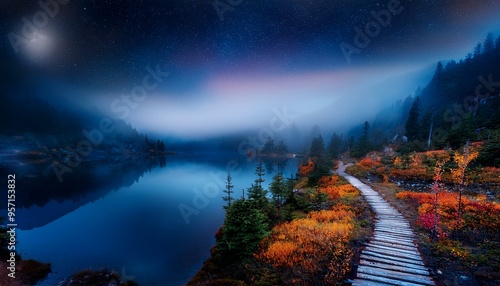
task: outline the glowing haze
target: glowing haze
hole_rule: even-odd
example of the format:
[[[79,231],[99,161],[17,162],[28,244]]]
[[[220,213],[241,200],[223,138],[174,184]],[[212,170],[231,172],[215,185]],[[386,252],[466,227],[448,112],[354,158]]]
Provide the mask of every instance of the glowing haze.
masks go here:
[[[418,86],[427,83],[437,61],[463,58],[489,31],[500,36],[500,3],[496,1],[385,1],[298,1],[243,1],[232,10],[223,11],[223,20],[210,1],[120,1],[68,1],[39,28],[35,37],[26,37],[17,54],[8,36],[1,42],[2,72],[18,74],[19,82],[30,82],[29,89],[37,90],[39,95],[51,99],[60,95],[98,108],[111,115],[118,116],[112,107],[114,101],[129,93],[137,86],[142,86],[148,74],[147,84],[158,83],[122,117],[140,131],[191,139],[216,136],[265,127],[274,114],[272,109],[289,111],[298,126],[307,129],[317,123],[324,131],[343,130],[367,120],[371,120],[377,111],[396,100],[412,94]],[[24,17],[33,24],[33,15],[43,10],[37,1],[1,1],[0,30],[24,37]],[[379,25],[379,31],[372,31],[368,43],[356,47],[357,31],[366,31],[366,23],[389,20],[377,20],[374,15],[388,15],[389,7],[397,7],[399,12],[391,14],[389,24]],[[169,75],[157,82],[147,69],[157,67]],[[343,42],[358,50],[348,54],[340,48]],[[25,84],[18,84],[17,89],[25,89]]]

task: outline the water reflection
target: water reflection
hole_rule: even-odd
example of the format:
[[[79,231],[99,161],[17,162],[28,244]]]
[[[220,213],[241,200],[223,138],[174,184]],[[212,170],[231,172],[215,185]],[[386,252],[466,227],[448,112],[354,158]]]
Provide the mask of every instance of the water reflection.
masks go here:
[[[51,164],[47,163],[29,164],[17,162],[3,162],[1,172],[2,176],[6,172],[16,174],[16,205],[18,213],[18,221],[21,229],[29,229],[42,226],[88,203],[103,197],[111,191],[130,186],[137,182],[141,176],[157,167],[165,168],[167,160],[166,156],[147,156],[137,158],[120,159],[96,162],[86,162],[74,169],[72,173],[66,173],[62,182],[58,181]]]
[[[214,234],[224,221],[224,214],[221,185],[218,196],[209,199],[209,203],[186,223],[178,209],[180,203],[192,204],[196,189],[202,189],[209,182],[213,182],[213,174],[225,174],[228,162],[237,162],[240,171],[232,177],[235,190],[247,189],[255,178],[255,168],[259,161],[235,154],[199,153],[169,156],[165,162],[150,160],[139,162],[124,162],[118,165],[97,165],[79,170],[80,178],[68,179],[67,186],[75,182],[84,184],[68,190],[68,194],[60,190],[48,190],[49,194],[56,195],[59,201],[53,200],[46,194],[23,203],[31,207],[22,209],[25,213],[23,222],[19,221],[21,228],[18,232],[19,243],[18,247],[23,257],[51,263],[53,272],[42,285],[57,285],[58,281],[79,270],[105,268],[117,270],[126,269],[127,275],[134,276],[139,285],[182,285],[199,270],[204,260],[210,256],[210,249],[215,243]],[[263,159],[271,173],[266,174],[263,187],[267,188],[279,164],[285,176],[295,174],[298,160],[290,158],[285,162]],[[43,186],[44,177],[33,177],[29,181],[40,186],[45,190],[50,187]],[[32,195],[37,192],[30,190]]]

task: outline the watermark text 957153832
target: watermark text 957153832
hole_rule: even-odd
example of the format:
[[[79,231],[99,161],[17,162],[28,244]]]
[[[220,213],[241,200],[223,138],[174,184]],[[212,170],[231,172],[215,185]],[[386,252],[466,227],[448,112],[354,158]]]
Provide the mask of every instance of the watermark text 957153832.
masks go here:
[[[8,243],[7,248],[10,253],[8,257],[7,262],[9,272],[8,275],[11,278],[15,278],[16,270],[16,259],[15,255],[16,245],[16,228],[17,226],[15,217],[16,209],[15,205],[16,185],[16,174],[9,174],[7,177],[8,197],[7,198],[7,214],[8,218],[7,229],[8,227],[7,234]]]

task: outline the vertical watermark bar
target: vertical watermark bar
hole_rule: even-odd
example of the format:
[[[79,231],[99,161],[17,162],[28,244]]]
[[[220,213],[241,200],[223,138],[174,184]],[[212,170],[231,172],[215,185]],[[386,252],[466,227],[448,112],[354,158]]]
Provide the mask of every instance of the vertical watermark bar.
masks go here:
[[[15,217],[16,209],[15,203],[16,187],[16,174],[9,174],[7,177],[8,194],[7,197],[7,212],[8,218],[7,229],[8,244],[7,248],[9,252],[9,257],[7,260],[8,269],[9,271],[8,276],[14,279],[16,272],[16,251],[16,228],[17,226]]]

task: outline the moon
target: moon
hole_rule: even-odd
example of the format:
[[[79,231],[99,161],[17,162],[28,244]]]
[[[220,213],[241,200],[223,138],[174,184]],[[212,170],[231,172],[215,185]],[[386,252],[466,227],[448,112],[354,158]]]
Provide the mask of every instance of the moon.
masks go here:
[[[53,45],[51,40],[47,34],[45,33],[38,32],[30,39],[26,47],[26,51],[30,59],[37,61],[44,60],[48,59],[53,49]]]

